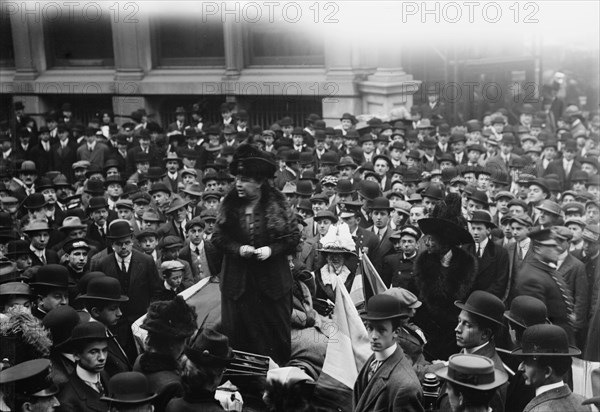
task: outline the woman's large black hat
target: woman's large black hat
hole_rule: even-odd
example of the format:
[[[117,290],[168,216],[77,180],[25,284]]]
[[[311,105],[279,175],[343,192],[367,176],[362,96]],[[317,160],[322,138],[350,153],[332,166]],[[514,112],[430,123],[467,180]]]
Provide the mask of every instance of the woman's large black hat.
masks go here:
[[[229,167],[230,169],[230,173],[235,176],[240,175],[247,177],[259,179],[270,178],[274,175],[277,169],[277,165],[271,155],[249,144],[242,144],[237,149],[233,156],[233,159]]]

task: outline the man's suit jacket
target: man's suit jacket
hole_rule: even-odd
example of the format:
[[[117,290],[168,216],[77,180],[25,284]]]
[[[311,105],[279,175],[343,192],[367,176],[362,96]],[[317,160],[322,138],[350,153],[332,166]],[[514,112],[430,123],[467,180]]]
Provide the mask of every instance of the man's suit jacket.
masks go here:
[[[496,172],[501,171],[507,174],[509,174],[508,166],[505,162],[500,153],[488,159],[485,166],[491,170]],[[520,156],[513,153],[509,154],[509,160],[514,159],[520,159]]]
[[[106,160],[107,160],[110,155],[110,150],[105,144],[100,142],[96,142],[93,152],[89,150],[87,143],[80,146],[77,150],[77,160],[85,160],[89,161],[92,165],[96,166],[102,169]]]
[[[100,400],[101,394],[90,387],[74,373],[73,373],[57,396],[60,405],[56,410],[60,412],[76,412],[89,411],[106,412],[108,409],[108,404]],[[108,380],[104,372],[101,376],[101,383],[107,391]]]
[[[495,244],[489,239],[481,257],[477,257],[478,263],[477,273],[473,287],[473,290],[483,290],[493,294],[503,300],[508,286],[509,270],[509,261],[508,252],[501,246]],[[470,244],[464,247],[470,253],[474,255],[476,251],[475,244]]]
[[[129,359],[127,355],[115,337],[112,339],[108,339],[108,355],[105,368],[106,373],[111,377],[118,373],[132,371],[133,362]],[[109,332],[111,335],[113,334]]]
[[[32,252],[30,253],[32,261],[32,266],[43,266],[46,264],[56,264],[60,263],[60,259],[58,255],[54,250],[47,248],[46,247],[44,254],[46,258],[46,263],[43,263],[39,258],[39,257]]]
[[[371,232],[375,237],[378,241],[378,246],[375,252],[373,259],[373,264],[377,270],[381,273],[383,262],[384,257],[394,252],[394,248],[392,243],[390,239],[393,230],[388,226],[386,231],[381,240],[377,236],[374,231],[374,226],[370,226],[367,230]]]
[[[404,254],[401,252],[388,255],[383,258],[382,270],[381,270],[380,274],[383,281],[388,287],[401,287],[407,289],[413,293],[418,294],[417,288],[415,283],[413,267],[416,254],[413,258],[407,259],[404,258]]]
[[[77,158],[77,146],[69,142],[64,149],[63,149],[59,141],[59,143],[52,146],[50,151],[51,153],[51,162],[53,166],[53,169],[59,171],[67,177],[70,182],[73,178],[73,172],[72,165],[76,162]]]
[[[146,313],[152,297],[156,293],[160,290],[160,280],[154,260],[149,256],[133,249],[128,271],[129,279],[128,289],[124,287],[124,280],[119,277],[120,270],[114,253],[105,256],[98,261],[92,261],[91,271],[100,271],[119,280],[123,289],[123,293],[130,297],[129,301],[121,304],[121,309],[124,317],[130,324]]]
[[[354,386],[353,395],[353,412],[382,411],[425,411],[422,404],[423,396],[422,389],[416,374],[413,369],[411,360],[407,358],[399,345],[393,354],[381,364],[370,380],[368,380],[369,367],[376,356],[371,355],[361,370]]]
[[[510,291],[514,288],[514,284],[516,275],[525,261],[533,253],[531,244],[526,254],[520,263],[518,257],[517,244],[518,243],[514,242],[503,247],[507,250],[509,261],[509,265],[508,284],[507,286],[508,290],[505,297],[503,299],[505,302],[509,297]]]
[[[582,406],[581,404],[585,398],[580,395],[572,393],[568,386],[564,384],[564,386],[547,391],[535,397],[528,403],[523,412],[535,412],[558,411],[583,412],[592,411],[589,405]]]
[[[549,164],[545,171],[544,176],[551,174],[555,174],[558,176],[562,191],[570,190],[571,186],[571,178],[574,172],[581,170],[581,163],[575,159],[573,162],[568,176],[563,166],[563,159],[558,159],[549,163]]]
[[[47,172],[53,169],[54,166],[52,162],[52,158],[51,149],[47,152],[42,148],[41,141],[38,145],[34,146],[31,150],[31,155],[36,165],[38,176],[43,176]]]
[[[210,241],[204,240],[204,249],[210,272],[212,276],[218,276],[221,270],[222,255],[216,247]],[[179,252],[179,258],[190,264],[194,281],[196,282],[200,279],[200,275],[198,265],[194,264],[197,258],[192,256],[190,244],[188,244]]]
[[[182,241],[185,240],[184,233],[181,233],[181,229],[175,226],[172,219],[169,219],[169,221],[161,226],[159,228],[157,232],[158,232],[159,237],[163,238],[167,236],[175,236],[181,239]]]
[[[587,327],[588,313],[590,303],[590,299],[589,289],[594,285],[589,285],[584,264],[569,253],[560,267],[556,271],[561,275],[568,286],[574,303],[574,312],[576,319],[574,325],[575,330],[582,330]]]

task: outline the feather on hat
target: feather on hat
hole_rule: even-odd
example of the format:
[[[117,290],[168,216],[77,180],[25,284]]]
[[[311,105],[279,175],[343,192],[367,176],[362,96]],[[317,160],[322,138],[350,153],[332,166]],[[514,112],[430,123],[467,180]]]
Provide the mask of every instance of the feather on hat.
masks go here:
[[[320,241],[322,246],[317,251],[331,253],[346,253],[356,255],[356,246],[349,229],[348,225],[344,223],[337,225],[332,225],[325,236]]]
[[[177,338],[190,337],[197,331],[197,314],[194,307],[187,304],[181,296],[177,296],[171,301],[161,301],[153,302],[150,306],[141,328],[156,334]]]

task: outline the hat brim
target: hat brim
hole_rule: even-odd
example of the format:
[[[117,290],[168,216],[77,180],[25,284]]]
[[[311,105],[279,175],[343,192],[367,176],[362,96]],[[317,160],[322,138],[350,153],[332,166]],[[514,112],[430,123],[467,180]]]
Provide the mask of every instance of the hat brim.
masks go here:
[[[62,232],[70,230],[81,229],[85,229],[88,227],[85,225],[75,225],[71,226],[63,226],[59,227],[58,231]]]
[[[187,347],[184,349],[184,353],[193,363],[197,363],[205,365],[217,364],[225,366],[229,365],[235,358],[235,355],[230,347],[229,352],[227,356],[221,356],[213,355],[207,352],[199,352],[198,350]]]
[[[106,396],[101,397],[100,400],[103,401],[108,402],[112,405],[120,405],[118,404],[127,405],[132,405],[146,403],[152,400],[158,396],[155,392],[154,394],[148,395],[144,398],[128,399],[113,398]]]
[[[31,286],[44,286],[57,288],[64,289],[68,289],[68,284],[66,285],[61,285],[52,283],[44,282],[32,282],[28,284]]]
[[[88,299],[89,300],[99,300],[117,302],[125,302],[129,301],[129,297],[122,295],[121,294],[119,298],[111,298],[103,296],[98,296],[86,294],[81,294],[83,295],[79,295],[74,299],[76,300],[80,300],[80,299],[84,300]]]
[[[407,320],[411,316],[407,313],[400,313],[393,315],[379,315],[369,316],[368,313],[365,313],[360,315],[361,319],[365,320],[376,321],[385,320],[389,320],[399,318],[406,318]]]
[[[186,200],[181,204],[175,207],[170,208],[164,213],[169,214],[183,208],[190,204],[191,202],[190,200]]]
[[[485,225],[488,227],[493,228],[497,228],[497,225],[490,221],[481,220],[477,219],[471,219],[473,220],[468,220],[469,223],[480,223]]]
[[[468,312],[484,318],[493,322],[501,326],[505,326],[504,325],[501,319],[499,320],[487,315],[477,311],[477,310],[463,302],[459,301],[455,301],[454,304],[457,307]]]
[[[444,380],[449,381],[458,385],[465,387],[482,391],[491,390],[497,388],[501,386],[508,381],[508,377],[507,373],[498,369],[494,368],[494,381],[490,383],[486,384],[479,385],[475,385],[459,381],[448,376],[449,367],[445,367],[434,372],[437,376]]]
[[[508,320],[513,323],[525,329],[527,326],[523,323],[522,322],[517,320],[513,317],[511,315],[510,309],[509,311],[505,311],[503,316]]]
[[[318,248],[317,251],[324,253],[335,253],[346,254],[350,255],[357,256],[356,252],[347,250],[348,249],[336,248]]]
[[[510,355],[519,356],[544,356],[555,357],[578,356],[583,352],[577,348],[569,345],[567,353],[558,353],[536,352],[535,353],[529,352],[523,352],[522,346],[512,351]]]
[[[543,206],[539,206],[535,208],[542,211],[545,211],[556,216],[560,216],[560,210],[559,212],[551,210]]]
[[[422,233],[426,235],[434,235],[442,237],[447,242],[452,245],[475,243],[470,233],[465,229],[447,220],[438,218],[423,218],[418,221],[419,229],[420,227]]]

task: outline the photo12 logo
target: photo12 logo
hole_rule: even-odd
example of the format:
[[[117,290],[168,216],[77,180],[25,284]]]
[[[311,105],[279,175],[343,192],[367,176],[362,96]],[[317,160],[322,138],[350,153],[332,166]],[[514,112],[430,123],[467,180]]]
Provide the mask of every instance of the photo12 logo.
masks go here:
[[[202,14],[202,22],[214,21],[215,19],[219,19],[224,23],[228,21],[236,23],[273,23],[277,22],[296,23],[302,22],[323,23],[338,23],[340,7],[338,2],[288,2],[267,1],[263,2],[201,2]]]
[[[66,23],[73,22],[80,19],[90,22],[98,21],[109,16],[113,22],[138,23],[138,15],[140,8],[138,3],[133,1],[123,2],[67,1],[56,2],[56,1],[41,2],[27,1],[20,2],[12,1],[4,1],[0,3],[0,11],[2,15],[14,19],[15,17],[22,22],[31,21],[38,23],[42,21],[47,22],[57,22]]]
[[[481,22],[490,23],[508,22],[529,24],[534,23],[539,23],[539,18],[540,5],[535,2],[479,2],[475,1],[457,2],[452,1],[446,2],[423,2],[403,1],[401,5],[402,11],[402,23],[477,23]]]

